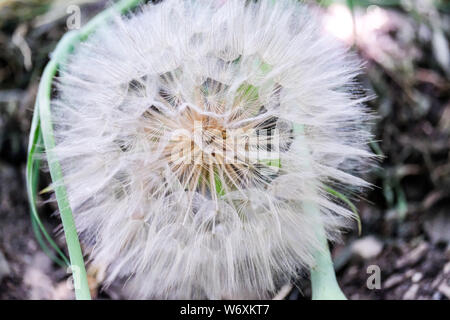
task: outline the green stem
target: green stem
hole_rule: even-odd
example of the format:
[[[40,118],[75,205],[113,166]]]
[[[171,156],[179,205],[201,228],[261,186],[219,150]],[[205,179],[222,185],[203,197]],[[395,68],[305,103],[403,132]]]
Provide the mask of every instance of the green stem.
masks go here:
[[[64,254],[55,243],[46,230],[39,217],[36,206],[36,196],[38,184],[38,175],[40,163],[40,160],[35,158],[36,154],[41,152],[40,147],[42,142],[42,138],[40,129],[39,112],[39,107],[37,102],[36,104],[31,125],[29,142],[26,171],[26,179],[28,198],[30,205],[32,221],[33,221],[33,230],[35,231],[38,242],[44,248],[48,248],[42,238],[41,232],[45,239],[58,254],[63,259],[52,259],[59,264],[63,263],[68,266],[70,263]],[[51,253],[49,249],[46,253]]]
[[[57,72],[57,68],[66,52],[61,50],[61,47],[65,49],[65,45],[75,37],[64,37],[62,41],[57,47],[54,58],[49,62],[44,71],[39,87],[37,99],[39,106],[39,113],[41,121],[42,133],[45,149],[47,152],[47,157],[51,178],[55,185],[54,189],[59,209],[68,249],[73,275],[76,298],[80,300],[88,300],[91,298],[87,280],[87,276],[84,264],[84,261],[73,217],[68,198],[66,189],[63,183],[63,174],[59,163],[54,152],[55,143],[51,118],[50,104],[52,84],[52,80]]]
[[[69,266],[69,261],[56,244],[50,236],[49,236],[40,219],[37,215],[37,209],[34,207],[30,212],[33,231],[40,246],[45,253],[56,263],[63,268]],[[39,178],[39,170],[40,160],[35,160],[34,165],[30,168],[32,168],[32,180],[31,184],[32,190],[32,194],[35,195],[37,191],[38,184]],[[57,252],[61,257],[61,259],[54,255],[51,249],[46,244],[45,240],[47,240],[50,244]],[[39,139],[37,144],[40,144]]]
[[[335,190],[330,187],[326,186],[325,191],[344,202],[351,210],[354,213],[358,228],[358,235],[361,236],[362,230],[362,225],[361,220],[356,207],[346,196],[336,190]]]
[[[346,300],[345,296],[342,292],[337,282],[335,274],[332,260],[323,226],[321,225],[317,227],[316,232],[317,239],[320,243],[321,249],[316,252],[314,256],[316,265],[310,269],[310,273],[312,292],[312,300]],[[304,210],[309,214],[317,216],[319,215],[317,206],[310,204],[304,204]]]
[[[142,0],[123,0],[98,15],[79,31],[72,31],[67,33],[58,44],[53,54],[52,58],[45,68],[40,82],[30,136],[29,156],[28,160],[29,164],[29,168],[27,168],[28,192],[33,214],[36,215],[35,208],[35,197],[36,191],[33,187],[32,178],[34,160],[33,155],[41,132],[47,156],[47,159],[52,180],[55,184],[54,189],[60,213],[66,239],[75,286],[75,294],[77,299],[84,300],[91,299],[83,256],[67,194],[63,181],[63,176],[61,167],[56,156],[53,151],[55,143],[51,118],[51,108],[50,108],[52,85],[52,81],[57,72],[59,67],[67,58],[72,51],[75,45],[84,40],[101,25],[103,24],[115,14],[124,12],[138,5]]]
[[[314,254],[315,266],[311,268],[310,273],[312,292],[312,300],[346,300],[345,296],[342,292],[337,282],[324,228],[319,218],[320,216],[320,208],[314,203],[308,202],[303,204],[304,214],[311,216],[312,219],[316,219],[317,221],[315,232],[320,247]],[[300,156],[304,158],[306,167],[310,165],[309,159],[310,155],[308,149],[303,125],[295,124],[294,127],[294,131],[296,142],[302,146],[302,150]],[[314,190],[310,190],[310,192],[317,192]]]

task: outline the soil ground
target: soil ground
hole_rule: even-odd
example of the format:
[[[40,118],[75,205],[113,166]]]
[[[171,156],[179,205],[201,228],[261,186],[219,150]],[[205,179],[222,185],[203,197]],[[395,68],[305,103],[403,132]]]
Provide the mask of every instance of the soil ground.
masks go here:
[[[374,186],[366,198],[356,202],[362,221],[362,235],[358,236],[356,231],[348,233],[344,242],[333,247],[333,254],[339,283],[349,299],[450,299],[450,100],[449,7],[445,1],[402,1],[393,6],[354,6],[353,12],[356,34],[351,40],[355,50],[367,62],[364,75],[361,80],[365,87],[377,96],[369,105],[378,116],[375,131],[377,142],[372,145],[374,151],[384,156],[378,168],[367,175]],[[36,240],[31,223],[25,184],[25,168],[29,129],[39,78],[49,54],[66,29],[65,25],[67,2],[54,0],[30,0],[25,2],[12,0],[0,3],[0,267],[0,299],[70,299],[74,297],[67,285],[67,271],[56,264],[44,253]],[[280,292],[279,298],[292,299],[307,299],[310,295],[307,279],[299,279],[297,286],[285,286]],[[48,231],[57,231],[59,223],[54,204],[41,200],[39,207],[42,219]],[[120,284],[107,288],[102,287],[93,274],[90,280],[95,284],[93,292],[96,297],[104,299],[118,299],[123,297]],[[105,5],[105,1],[87,4],[88,0],[78,0],[84,23]],[[344,5],[333,5],[323,9],[332,21],[340,26],[339,12],[349,13]],[[44,172],[41,177],[42,188],[49,184],[48,175]],[[63,237],[56,238],[61,248],[65,247]]]

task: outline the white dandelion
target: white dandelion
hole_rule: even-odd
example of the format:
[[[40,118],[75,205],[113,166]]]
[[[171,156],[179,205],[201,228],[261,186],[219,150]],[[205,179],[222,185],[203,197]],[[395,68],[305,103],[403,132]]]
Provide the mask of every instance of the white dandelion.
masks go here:
[[[320,248],[316,230],[322,224],[328,240],[337,240],[341,231],[352,223],[353,213],[333,200],[326,190],[327,185],[354,193],[368,184],[356,175],[372,156],[366,147],[371,135],[365,128],[369,115],[363,105],[366,98],[360,94],[355,78],[360,71],[360,63],[332,39],[322,32],[319,19],[303,4],[288,0],[166,1],[160,4],[143,6],[136,14],[118,18],[97,31],[76,49],[60,73],[56,97],[52,103],[56,142],[55,153],[61,164],[65,181],[55,181],[66,185],[77,228],[83,241],[92,247],[91,261],[108,265],[107,283],[121,277],[138,298],[180,298],[269,297],[278,286],[314,264],[314,252]],[[311,205],[319,208],[314,215],[304,208]]]

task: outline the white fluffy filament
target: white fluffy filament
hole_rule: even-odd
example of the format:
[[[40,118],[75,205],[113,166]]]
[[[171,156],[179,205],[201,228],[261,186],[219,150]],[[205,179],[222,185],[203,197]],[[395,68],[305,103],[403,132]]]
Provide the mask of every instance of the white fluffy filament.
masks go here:
[[[123,277],[138,298],[181,298],[268,297],[280,283],[296,275],[302,268],[311,266],[313,253],[319,245],[314,230],[319,223],[323,225],[330,240],[336,240],[341,229],[349,223],[352,213],[343,206],[332,201],[323,188],[331,184],[354,190],[367,184],[354,173],[373,155],[365,149],[371,135],[363,128],[368,116],[362,104],[365,98],[356,93],[355,77],[360,69],[359,63],[334,41],[322,33],[318,19],[305,5],[289,0],[166,1],[160,4],[143,6],[138,14],[119,18],[99,30],[78,48],[60,74],[57,97],[52,104],[57,142],[55,150],[64,171],[64,182],[67,187],[78,230],[85,242],[92,245],[92,261],[108,264],[108,281]],[[302,203],[312,203],[321,209],[318,216],[304,215]],[[295,127],[302,127],[302,138]]]

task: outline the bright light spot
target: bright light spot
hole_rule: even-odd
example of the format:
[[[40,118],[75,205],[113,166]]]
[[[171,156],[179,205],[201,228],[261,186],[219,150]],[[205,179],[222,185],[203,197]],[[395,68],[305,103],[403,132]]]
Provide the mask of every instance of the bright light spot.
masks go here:
[[[353,22],[352,15],[350,11],[346,6],[339,4],[333,4],[328,8],[327,13],[324,19],[325,30],[336,37],[348,43],[353,43]]]
[[[364,19],[364,21],[365,25],[368,30],[375,30],[379,29],[385,25],[387,23],[388,19],[386,12],[379,7],[375,5],[372,5],[367,8],[367,13]]]

